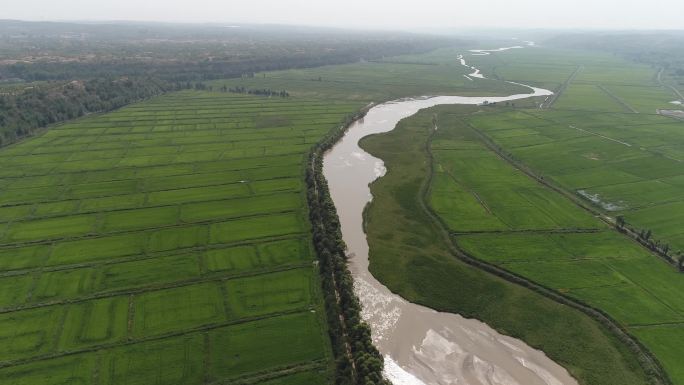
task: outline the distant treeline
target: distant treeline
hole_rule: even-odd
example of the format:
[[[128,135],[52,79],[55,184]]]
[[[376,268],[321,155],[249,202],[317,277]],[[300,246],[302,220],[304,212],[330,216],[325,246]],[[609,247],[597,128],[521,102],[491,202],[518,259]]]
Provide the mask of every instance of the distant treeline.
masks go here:
[[[365,33],[335,30],[287,27],[249,26],[226,28],[221,25],[170,25],[156,23],[104,24],[47,23],[0,20],[0,102],[0,145],[9,143],[34,132],[37,128],[75,118],[89,113],[106,111],[171,90],[186,89],[213,90],[202,82],[215,79],[255,76],[256,72],[347,63],[403,54],[423,52],[455,43],[452,39],[406,34]],[[215,90],[259,95],[288,97],[289,92],[266,89],[253,90],[239,88]],[[12,92],[7,92],[3,84],[11,84]],[[21,84],[26,84],[25,91],[17,92]],[[41,84],[37,87],[29,87],[33,81]]]
[[[327,182],[322,173],[322,154],[333,145],[344,132],[340,129],[330,135],[315,147],[309,159],[306,176],[308,191],[309,212],[313,230],[313,240],[318,257],[325,299],[329,333],[336,361],[336,385],[390,385],[383,377],[384,360],[382,356],[372,343],[370,327],[361,319],[361,306],[354,290],[352,277],[347,265],[346,247],[342,237],[340,222],[333,202],[329,194]],[[356,118],[351,116],[344,126]]]
[[[190,87],[192,85],[183,83],[173,84],[149,78],[133,78],[125,77],[116,79],[95,79],[84,81],[78,81],[51,83],[26,89],[23,92],[0,94],[0,145],[6,145],[31,134],[40,128],[48,125],[73,119],[91,113],[109,111],[168,91]]]
[[[578,49],[587,49],[611,53],[625,57],[634,61],[665,69],[667,74],[676,78],[678,85],[684,86],[684,52],[681,48],[684,44],[684,31],[645,31],[643,32],[591,32],[562,34],[546,41],[545,44],[553,45],[558,47]]]
[[[22,79],[26,81],[61,80],[121,76],[151,76],[169,81],[200,81],[238,77],[259,72],[297,68],[306,68],[354,62],[368,58],[372,59],[401,54],[426,51],[423,47],[419,47],[408,44],[395,44],[389,43],[385,45],[375,44],[368,47],[361,47],[304,54],[284,53],[280,54],[274,53],[263,57],[240,60],[233,58],[215,58],[198,61],[186,60],[142,60],[134,58],[115,58],[106,61],[90,62],[50,62],[18,63],[0,66],[0,79]],[[437,48],[432,44],[427,46]]]

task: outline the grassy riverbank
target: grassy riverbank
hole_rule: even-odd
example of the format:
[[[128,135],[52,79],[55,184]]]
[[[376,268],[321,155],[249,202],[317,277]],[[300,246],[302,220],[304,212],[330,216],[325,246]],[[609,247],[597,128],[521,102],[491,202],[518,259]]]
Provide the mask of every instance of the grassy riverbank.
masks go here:
[[[632,352],[605,328],[585,314],[547,298],[535,292],[470,266],[456,258],[443,226],[428,213],[424,197],[432,171],[428,148],[435,114],[442,130],[446,129],[447,111],[466,111],[470,107],[448,107],[428,110],[401,122],[393,132],[364,139],[361,145],[370,153],[384,160],[388,170],[387,175],[372,185],[374,199],[366,213],[366,224],[370,247],[370,269],[375,276],[394,291],[411,301],[437,309],[479,319],[505,334],[522,339],[532,346],[543,350],[551,358],[568,369],[583,384],[644,384],[649,382],[648,376],[640,366]]]

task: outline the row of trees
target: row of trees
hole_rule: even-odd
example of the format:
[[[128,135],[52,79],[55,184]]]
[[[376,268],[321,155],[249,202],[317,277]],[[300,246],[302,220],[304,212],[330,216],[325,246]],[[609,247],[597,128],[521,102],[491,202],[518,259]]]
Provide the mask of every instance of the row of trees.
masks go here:
[[[676,251],[672,251],[670,245],[655,239],[652,236],[652,231],[649,229],[642,229],[638,231],[628,225],[623,216],[616,216],[616,224],[619,230],[623,231],[628,231],[636,235],[637,240],[643,245],[650,249],[650,250],[663,256],[672,263],[676,265],[677,269],[681,272],[684,272],[684,253],[680,250]]]
[[[383,377],[383,357],[372,343],[370,327],[361,319],[361,306],[353,288],[353,279],[347,265],[346,247],[342,238],[340,223],[334,204],[329,194],[327,183],[322,172],[321,155],[332,146],[344,131],[340,130],[316,146],[310,157],[306,177],[308,189],[309,214],[313,229],[314,245],[318,256],[325,297],[327,317],[329,324],[329,332],[336,360],[336,384],[381,385],[390,385]],[[347,124],[353,120],[351,117]]]

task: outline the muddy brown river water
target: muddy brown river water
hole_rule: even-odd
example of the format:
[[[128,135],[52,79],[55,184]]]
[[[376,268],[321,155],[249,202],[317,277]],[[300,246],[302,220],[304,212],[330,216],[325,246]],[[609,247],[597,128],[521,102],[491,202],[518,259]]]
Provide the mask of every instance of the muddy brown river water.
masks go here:
[[[553,94],[547,90],[530,87],[530,93],[499,97],[476,97],[444,96],[404,99],[386,103],[373,107],[364,118],[352,124],[343,138],[325,155],[323,170],[341,222],[343,237],[350,255],[350,268],[355,280],[355,289],[363,307],[362,316],[371,325],[373,341],[385,358],[385,375],[396,385],[445,385],[449,384],[470,385],[576,385],[577,383],[564,368],[554,362],[543,353],[528,346],[522,341],[500,334],[484,323],[477,320],[464,318],[457,314],[439,312],[407,301],[395,294],[374,278],[368,269],[368,245],[362,224],[362,213],[365,206],[372,198],[368,185],[386,173],[383,162],[367,153],[358,146],[359,140],[367,135],[391,131],[401,119],[411,116],[422,109],[444,104],[480,104],[484,102],[501,102]]]

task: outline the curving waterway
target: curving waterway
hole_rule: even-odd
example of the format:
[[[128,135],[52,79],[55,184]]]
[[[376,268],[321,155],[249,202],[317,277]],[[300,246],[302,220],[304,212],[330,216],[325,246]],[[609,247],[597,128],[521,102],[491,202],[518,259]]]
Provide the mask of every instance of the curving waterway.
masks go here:
[[[372,200],[369,184],[386,173],[383,162],[358,147],[359,140],[367,135],[391,131],[400,120],[413,115],[422,109],[444,104],[474,105],[489,102],[502,102],[532,97],[552,95],[551,91],[530,87],[531,93],[499,97],[478,97],[444,96],[403,99],[382,104],[371,108],[365,117],[351,125],[344,136],[324,157],[323,171],[329,185],[331,196],[336,206],[350,257],[350,269],[355,280],[355,290],[363,306],[362,317],[371,325],[373,341],[385,358],[385,374],[396,385],[446,385],[450,384],[469,385],[576,385],[577,383],[564,368],[552,361],[542,352],[531,348],[521,341],[500,334],[484,323],[477,320],[464,318],[457,314],[439,312],[404,300],[375,279],[368,269],[368,244],[363,228],[362,212],[366,204]],[[495,52],[504,50],[476,50],[471,53]],[[461,64],[477,71],[460,56]]]

